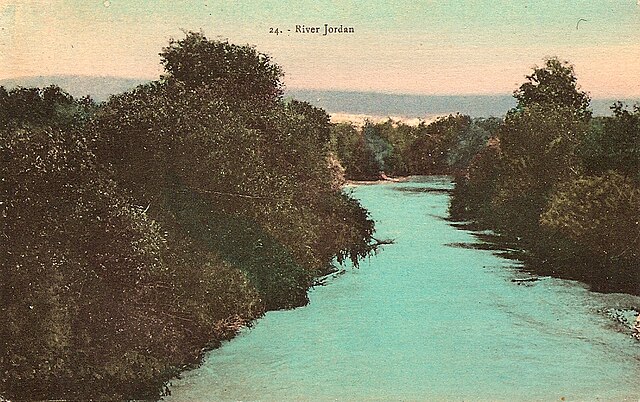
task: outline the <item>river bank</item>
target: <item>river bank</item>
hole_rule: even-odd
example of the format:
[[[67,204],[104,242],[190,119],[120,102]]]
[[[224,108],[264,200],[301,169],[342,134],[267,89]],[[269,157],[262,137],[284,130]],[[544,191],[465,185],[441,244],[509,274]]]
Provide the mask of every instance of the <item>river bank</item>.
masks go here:
[[[519,279],[514,279],[515,283],[526,286],[536,282],[551,278],[575,281],[585,285],[592,293],[605,295],[614,294],[625,302],[606,311],[607,315],[613,320],[619,323],[624,332],[640,340],[640,306],[638,299],[640,292],[631,276],[624,276],[624,269],[615,277],[602,272],[596,261],[581,262],[592,266],[588,267],[571,265],[572,261],[547,260],[543,256],[532,254],[526,243],[495,232],[485,225],[471,221],[461,221],[449,218],[452,225],[461,230],[468,230],[480,243],[466,244],[461,244],[457,246],[475,248],[490,251],[501,257],[521,264],[518,269],[526,276]],[[627,275],[635,271],[627,271]]]
[[[397,183],[406,182],[411,180],[412,176],[396,176],[390,177],[382,173],[379,179],[375,180],[345,180],[345,186],[349,186],[354,187],[352,186],[367,185],[372,185],[388,183]]]

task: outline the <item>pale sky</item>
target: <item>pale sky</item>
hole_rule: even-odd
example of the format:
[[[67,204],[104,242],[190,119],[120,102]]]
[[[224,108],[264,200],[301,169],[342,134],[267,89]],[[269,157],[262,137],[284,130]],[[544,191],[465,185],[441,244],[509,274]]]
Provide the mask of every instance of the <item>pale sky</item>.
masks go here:
[[[466,1],[318,0],[0,0],[0,79],[44,75],[80,75],[154,79],[162,73],[158,54],[171,38],[183,38],[182,30],[203,31],[209,38],[227,39],[234,44],[252,44],[284,68],[287,89],[329,89],[418,94],[509,94],[521,84],[534,66],[543,64],[545,57],[556,56],[574,63],[580,86],[594,97],[640,97],[640,0],[509,1],[491,0]],[[339,35],[295,34],[295,24],[322,27],[325,23],[353,27],[356,33]],[[270,27],[286,30],[284,35],[269,34]]]

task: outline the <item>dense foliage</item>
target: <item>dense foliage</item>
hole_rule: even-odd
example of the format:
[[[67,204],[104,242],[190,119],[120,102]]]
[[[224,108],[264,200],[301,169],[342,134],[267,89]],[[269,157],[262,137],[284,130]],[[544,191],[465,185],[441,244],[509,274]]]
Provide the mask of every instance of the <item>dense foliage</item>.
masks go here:
[[[608,171],[615,171],[640,182],[640,106],[636,105],[631,112],[621,103],[617,102],[612,107],[613,117],[594,119],[588,137],[581,146],[580,153],[584,160],[584,164],[587,171],[593,174],[602,174]]]
[[[597,255],[609,258],[620,264],[626,261],[640,261],[640,188],[636,183],[617,172],[611,171],[603,175],[595,176],[584,176],[562,183],[554,193],[547,208],[541,217],[541,224],[563,234]]]
[[[596,289],[626,291],[640,294],[640,214],[638,194],[640,190],[640,112],[637,105],[631,113],[619,102],[612,106],[613,116],[593,118],[589,109],[589,96],[578,88],[573,67],[554,58],[535,71],[514,95],[519,103],[507,116],[497,133],[473,159],[467,169],[457,176],[451,207],[452,216],[459,219],[472,219],[517,241],[537,267],[550,266],[554,273],[587,281]]]
[[[307,302],[306,292],[315,277],[330,270],[332,261],[350,259],[355,263],[370,252],[373,223],[359,203],[343,193],[330,152],[330,126],[326,113],[303,102],[283,102],[279,67],[251,47],[208,40],[203,34],[189,33],[184,40],[173,41],[161,54],[167,76],[96,106],[89,98],[77,100],[57,88],[0,90],[0,218],[2,230],[0,304],[1,314],[0,395],[17,399],[155,399],[173,375],[266,310],[300,306]]]
[[[457,114],[438,118],[429,124],[422,122],[416,126],[390,120],[379,123],[368,122],[362,127],[358,128],[346,123],[334,125],[331,133],[333,151],[344,166],[346,178],[356,180],[371,180],[380,178],[383,173],[393,176],[443,174],[449,174],[467,166],[472,157],[481,149],[498,126],[500,120],[495,118],[481,119],[472,119],[468,116]]]

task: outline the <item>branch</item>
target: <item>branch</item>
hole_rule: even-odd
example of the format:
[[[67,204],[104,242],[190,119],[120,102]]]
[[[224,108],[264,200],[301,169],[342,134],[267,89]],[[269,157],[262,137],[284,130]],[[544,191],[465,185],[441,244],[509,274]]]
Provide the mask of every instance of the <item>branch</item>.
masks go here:
[[[375,242],[370,246],[375,247],[377,247],[382,245],[391,244],[395,244],[395,239],[384,239],[380,240],[373,237],[372,238]]]

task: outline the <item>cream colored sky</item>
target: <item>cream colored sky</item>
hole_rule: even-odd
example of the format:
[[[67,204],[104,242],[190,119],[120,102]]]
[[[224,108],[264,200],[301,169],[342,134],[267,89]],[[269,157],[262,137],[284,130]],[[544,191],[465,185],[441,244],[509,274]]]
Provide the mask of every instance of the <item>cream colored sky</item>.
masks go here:
[[[286,73],[285,82],[288,88],[330,89],[429,94],[477,94],[510,93],[521,83],[534,65],[543,63],[545,57],[558,56],[575,64],[580,85],[595,97],[640,97],[640,7],[637,0],[583,1],[412,1],[212,0],[135,1],[125,0],[0,0],[0,79],[36,75],[96,75],[154,79],[161,73],[158,54],[171,37],[183,37],[182,30],[203,30],[208,37],[228,39],[237,44],[255,44],[260,51],[270,54]],[[326,36],[307,34],[269,35],[269,27],[294,30],[296,24],[319,26],[325,23],[354,26],[354,35]]]

